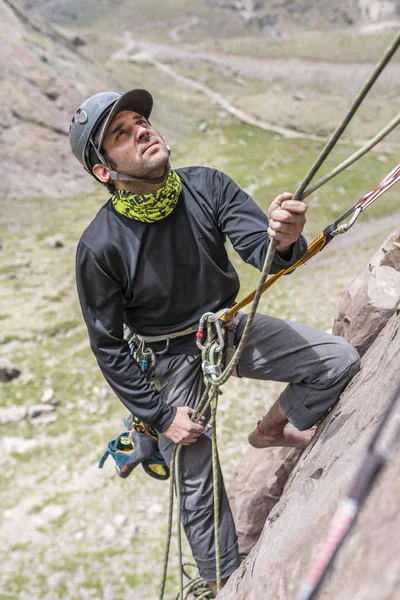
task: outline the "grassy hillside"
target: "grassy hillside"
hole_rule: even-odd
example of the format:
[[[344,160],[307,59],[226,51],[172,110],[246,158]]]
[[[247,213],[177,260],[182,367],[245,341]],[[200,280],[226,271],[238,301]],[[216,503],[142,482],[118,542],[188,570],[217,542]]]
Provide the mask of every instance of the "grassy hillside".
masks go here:
[[[108,196],[100,185],[93,193],[70,196],[86,175],[69,154],[67,130],[72,109],[89,93],[110,87],[121,90],[146,85],[157,99],[152,120],[171,145],[173,166],[201,164],[225,170],[266,210],[276,194],[295,189],[323,145],[307,138],[289,139],[246,124],[230,116],[206,91],[215,91],[232,104],[267,122],[326,137],[348,106],[356,76],[343,61],[375,60],[391,35],[383,30],[363,36],[356,27],[327,32],[298,32],[271,45],[267,33],[257,29],[257,42],[237,13],[211,3],[177,0],[161,3],[154,0],[66,2],[36,0],[41,13],[62,24],[62,33],[72,40],[77,34],[85,44],[74,52],[48,38],[45,29],[24,26],[0,1],[0,15],[4,39],[3,73],[8,86],[1,127],[3,154],[13,165],[5,170],[10,191],[18,184],[25,193],[18,200],[0,195],[0,359],[8,358],[22,369],[20,378],[0,385],[0,411],[34,407],[51,388],[57,404],[49,422],[28,417],[20,421],[1,423],[0,452],[0,524],[1,600],[40,600],[152,600],[156,598],[165,542],[168,485],[151,480],[140,467],[125,482],[116,476],[110,458],[101,472],[96,465],[109,440],[122,431],[125,409],[106,384],[91,353],[76,294],[74,275],[75,248],[81,233]],[[260,309],[272,315],[302,321],[329,331],[342,292],[366,265],[372,254],[400,221],[399,188],[395,188],[360,217],[358,224],[307,265],[278,283],[261,301]],[[312,237],[365,194],[398,162],[396,131],[385,144],[308,199],[306,236]],[[247,432],[278,396],[281,384],[230,380],[220,402],[218,422],[221,460],[228,483],[247,445]],[[398,79],[394,77],[365,102],[348,134],[348,140],[370,136],[398,112]],[[267,71],[276,58],[294,57],[318,71],[317,57],[334,65],[327,84],[303,83],[302,70],[295,66],[296,80],[283,69],[273,81]],[[231,259],[241,278],[240,296],[255,288],[259,275],[230,249]],[[173,544],[166,600],[175,599],[177,591],[176,548]],[[349,143],[337,146],[321,174],[340,162],[356,148]],[[72,184],[57,199],[49,190],[49,169],[59,188],[65,180]],[[239,58],[262,58],[255,75]],[[189,51],[185,56],[167,55],[165,48]],[[214,61],[199,58],[204,50],[214,53]],[[195,89],[187,79],[202,83],[208,90]],[[132,40],[137,46],[121,55]],[[166,44],[153,55],[155,44]]]

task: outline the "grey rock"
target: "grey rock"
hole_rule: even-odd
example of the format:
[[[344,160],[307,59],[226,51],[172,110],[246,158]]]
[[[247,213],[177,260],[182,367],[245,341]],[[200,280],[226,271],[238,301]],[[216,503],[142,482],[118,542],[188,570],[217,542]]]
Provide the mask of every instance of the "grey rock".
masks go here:
[[[51,504],[49,505],[48,505],[42,510],[40,514],[45,520],[50,521],[58,520],[60,518],[67,512],[65,508],[59,505]]]
[[[201,122],[198,128],[198,132],[201,133],[205,133],[207,131],[208,127],[208,125],[206,121],[202,121],[204,122]]]
[[[279,499],[291,471],[299,458],[300,451],[288,448],[279,448],[257,449],[251,448],[243,458],[228,490],[228,496],[235,522],[239,545],[239,552],[247,554],[258,540],[263,528],[267,517]]]
[[[5,452],[9,454],[12,453],[23,454],[34,448],[38,446],[38,441],[35,439],[25,439],[22,437],[4,437],[2,441],[2,445]]]
[[[128,516],[126,515],[120,514],[116,514],[114,517],[114,523],[117,528],[121,528],[128,524]]]
[[[95,386],[92,391],[93,391],[94,400],[103,401],[107,398],[108,394],[109,393],[107,388],[103,387],[99,387]]]
[[[45,414],[53,413],[55,409],[56,408],[52,405],[46,404],[39,404],[30,406],[27,407],[28,417],[31,419],[36,419],[36,418]]]
[[[49,575],[47,581],[48,586],[50,590],[52,590],[57,589],[60,585],[61,583],[65,582],[68,578],[68,574],[64,572],[57,572]]]
[[[58,402],[56,398],[55,399],[54,389],[50,387],[47,388],[46,387],[41,398],[41,403],[44,404],[48,404],[54,406],[58,404]]]
[[[400,299],[400,230],[397,230],[386,240],[380,249],[371,260],[368,266],[359,277],[355,279],[343,296],[340,303],[338,313],[334,322],[333,331],[334,335],[340,335],[355,346],[362,356],[375,339],[399,305]]]
[[[56,249],[63,248],[65,244],[64,243],[64,242],[60,236],[54,236],[46,239],[46,243],[49,248]]]
[[[9,382],[18,377],[21,373],[21,369],[10,361],[9,359],[2,357],[4,358],[0,358],[0,382]]]
[[[151,505],[147,511],[147,515],[149,520],[153,520],[154,519],[163,513],[163,508],[161,504],[155,503]]]
[[[74,47],[78,48],[86,45],[86,41],[81,37],[77,35],[73,37],[71,41]]]
[[[347,492],[357,470],[365,455],[365,450],[381,417],[392,398],[400,379],[398,358],[400,354],[400,311],[397,311],[363,357],[361,370],[343,393],[340,400],[321,425],[312,443],[303,453],[290,475],[282,496],[269,515],[259,541],[219,594],[218,600],[259,600],[266,597],[276,600],[295,599],[301,583],[318,553],[319,544],[325,534],[340,501]],[[361,511],[355,526],[337,557],[329,578],[324,582],[320,596],[327,600],[373,600],[398,597],[398,558],[400,554],[400,523],[398,516],[400,453],[399,448],[382,472]],[[400,416],[398,411],[393,421]]]
[[[114,541],[117,535],[117,531],[116,528],[111,525],[112,524],[107,523],[101,532],[101,536],[104,541],[110,543]]]
[[[49,425],[57,421],[58,417],[56,413],[51,413],[47,414],[43,414],[38,416],[33,419],[32,418],[32,423],[36,425],[43,426]]]
[[[13,406],[14,407],[2,408],[0,410],[0,424],[4,425],[3,424],[19,422],[23,420],[27,417],[27,410],[25,407]]]

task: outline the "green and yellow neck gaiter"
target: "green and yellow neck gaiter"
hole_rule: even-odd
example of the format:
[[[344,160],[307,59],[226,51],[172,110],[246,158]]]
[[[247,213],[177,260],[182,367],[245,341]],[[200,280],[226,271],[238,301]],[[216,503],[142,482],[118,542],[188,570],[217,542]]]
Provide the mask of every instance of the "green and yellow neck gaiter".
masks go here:
[[[182,190],[182,183],[177,173],[171,169],[164,185],[154,193],[142,195],[136,194],[127,190],[116,190],[112,197],[112,203],[117,212],[129,218],[143,222],[150,223],[161,220],[170,214],[176,205],[180,194]]]

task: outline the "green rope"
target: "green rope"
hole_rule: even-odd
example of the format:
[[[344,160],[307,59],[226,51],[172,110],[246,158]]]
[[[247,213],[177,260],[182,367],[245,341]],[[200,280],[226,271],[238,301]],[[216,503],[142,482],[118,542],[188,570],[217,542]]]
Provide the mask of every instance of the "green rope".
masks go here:
[[[172,455],[170,466],[170,478],[169,501],[168,521],[167,528],[167,537],[164,558],[163,570],[160,588],[159,600],[163,600],[164,596],[168,566],[170,547],[172,532],[173,511],[174,495],[175,467],[175,457],[178,447],[179,446],[175,446]]]
[[[174,469],[176,486],[177,506],[177,541],[178,547],[179,569],[179,579],[180,589],[179,600],[183,600],[183,573],[182,566],[183,562],[182,557],[182,548],[181,525],[181,499],[180,478],[179,476],[180,472],[179,468],[180,460],[180,455],[182,451],[183,446],[179,445],[177,450],[175,454],[175,471]]]
[[[221,392],[217,387],[214,387],[213,392],[213,397],[211,403],[212,440],[212,464],[214,503],[214,531],[215,547],[216,569],[216,584],[217,594],[221,588],[220,546],[219,525],[219,492],[218,469],[218,454],[217,441],[216,420],[218,396]]]
[[[340,164],[330,172],[318,180],[304,191],[301,198],[304,199],[351,165],[362,157],[376,145],[400,123],[400,112],[396,117],[373,138],[364,146]]]
[[[323,149],[296,191],[294,195],[294,199],[301,199],[306,188],[330,153],[345,130],[373,85],[393,55],[396,51],[400,44],[400,32],[395,38],[385,53],[372,72],[349,108],[341,121],[331,136]]]

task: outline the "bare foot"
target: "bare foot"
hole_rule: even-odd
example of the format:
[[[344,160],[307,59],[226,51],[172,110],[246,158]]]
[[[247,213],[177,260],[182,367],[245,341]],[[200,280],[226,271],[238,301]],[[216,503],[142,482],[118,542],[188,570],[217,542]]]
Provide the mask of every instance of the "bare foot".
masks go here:
[[[290,424],[287,424],[282,431],[283,435],[279,437],[264,437],[258,432],[257,428],[249,434],[248,439],[250,445],[256,448],[277,447],[287,447],[306,448],[314,436],[317,428],[317,425],[307,430],[301,431]]]

